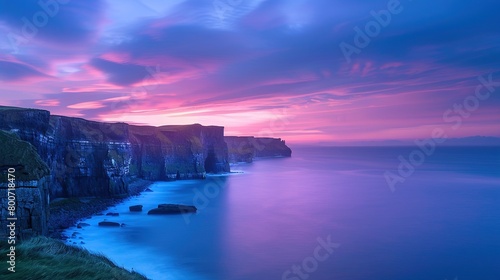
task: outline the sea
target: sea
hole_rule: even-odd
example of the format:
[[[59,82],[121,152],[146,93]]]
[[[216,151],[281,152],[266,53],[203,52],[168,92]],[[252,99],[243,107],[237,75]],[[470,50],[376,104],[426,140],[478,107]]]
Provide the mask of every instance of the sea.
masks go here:
[[[155,183],[150,187],[153,192],[145,192],[111,208],[106,212],[118,212],[118,217],[98,215],[84,221],[89,227],[67,229],[65,233],[72,238],[66,242],[103,254],[122,267],[139,272],[151,279],[264,280],[358,280],[500,280],[500,147],[437,147],[424,152],[417,147],[403,147],[292,147],[292,157],[260,159],[231,166],[232,173],[210,176],[206,179]],[[163,203],[195,205],[199,211],[195,214],[165,215],[147,215],[147,211]],[[110,228],[97,226],[104,219],[123,223],[124,227]],[[129,205],[143,205],[143,212],[129,212]]]

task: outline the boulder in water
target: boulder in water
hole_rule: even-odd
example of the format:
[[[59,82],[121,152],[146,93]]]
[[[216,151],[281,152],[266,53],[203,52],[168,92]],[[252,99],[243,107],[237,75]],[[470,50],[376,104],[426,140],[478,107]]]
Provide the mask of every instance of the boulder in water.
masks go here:
[[[198,209],[194,206],[183,205],[177,204],[161,204],[157,206],[159,207],[149,211],[148,214],[178,214],[191,213],[195,213]]]
[[[107,221],[103,221],[98,223],[99,226],[112,227],[119,227],[121,226],[120,223]]]
[[[132,205],[134,206],[130,206],[129,209],[132,212],[141,212],[143,207],[143,205]]]

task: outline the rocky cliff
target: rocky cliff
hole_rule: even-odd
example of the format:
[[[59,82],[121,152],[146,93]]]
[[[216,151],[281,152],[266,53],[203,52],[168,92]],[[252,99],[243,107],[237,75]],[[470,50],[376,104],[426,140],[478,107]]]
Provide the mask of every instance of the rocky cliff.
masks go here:
[[[95,196],[104,197],[123,196],[128,193],[129,167],[131,159],[131,145],[128,138],[128,125],[123,123],[109,124],[89,121],[82,119],[57,116],[50,116],[49,127],[45,136],[39,152],[49,165],[52,172],[51,177],[51,196],[56,197],[82,197]]]
[[[26,239],[34,235],[43,235],[47,234],[48,209],[49,168],[39,156],[34,147],[29,143],[21,140],[14,134],[0,131],[0,208],[1,212],[0,227],[0,237],[3,241],[12,236],[18,239]],[[14,227],[8,228],[9,225]]]
[[[50,187],[49,191],[51,199],[61,197],[86,197],[90,196],[107,197],[128,196],[128,182],[134,178],[143,178],[149,180],[164,180],[194,178],[204,178],[207,173],[229,172],[227,145],[223,139],[224,127],[206,127],[199,125],[153,127],[147,126],[134,126],[123,123],[103,123],[74,118],[50,115],[49,111],[8,107],[0,107],[0,130],[5,130],[32,144],[36,149],[42,160],[48,165],[51,172],[48,178]]]
[[[229,171],[228,152],[227,146],[223,139],[224,128],[213,126],[205,127],[198,124],[186,126],[164,126],[160,127],[138,126],[129,126],[130,139],[132,152],[131,173],[139,177],[149,180],[158,180],[158,178],[169,179],[181,179],[204,178],[206,173],[220,173]]]
[[[286,145],[285,141],[278,138],[268,138],[248,137],[226,136],[224,138],[228,146],[229,158],[230,162],[252,162],[254,158],[277,157],[290,157],[292,152],[290,148]]]

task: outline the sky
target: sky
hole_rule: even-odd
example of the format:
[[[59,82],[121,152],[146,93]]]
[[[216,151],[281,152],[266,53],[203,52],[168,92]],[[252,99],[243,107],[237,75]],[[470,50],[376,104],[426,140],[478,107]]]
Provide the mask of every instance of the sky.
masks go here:
[[[396,139],[405,141],[431,138],[435,130],[444,131],[446,137],[500,136],[500,36],[499,1],[361,0],[143,0],[28,0],[18,1],[0,0],[0,104],[49,110],[54,114],[86,118],[90,120],[156,125],[189,124],[224,125],[226,135],[248,135],[284,138],[289,143],[342,143]]]

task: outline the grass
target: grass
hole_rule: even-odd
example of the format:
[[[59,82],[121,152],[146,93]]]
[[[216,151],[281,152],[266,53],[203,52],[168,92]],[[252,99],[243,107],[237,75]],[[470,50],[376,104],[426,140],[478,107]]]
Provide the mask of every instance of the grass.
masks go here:
[[[18,111],[25,110],[29,110],[25,108],[16,107],[6,106],[0,106],[0,111],[7,110],[20,110]]]
[[[45,162],[40,158],[35,148],[30,143],[21,140],[14,134],[1,130],[0,131],[0,167],[16,167],[15,175],[17,180],[22,181],[38,180],[50,173],[49,169]],[[0,176],[0,182],[7,182],[7,176]]]
[[[36,237],[16,245],[16,260],[15,273],[8,271],[9,264],[3,261],[2,262],[0,273],[0,279],[8,280],[10,279],[39,280],[48,279],[52,280],[65,279],[80,279],[84,280],[111,279],[123,280],[134,279],[148,279],[141,274],[134,272],[130,272],[116,265],[103,255],[91,253],[85,249],[67,245],[60,241],[44,237]],[[0,254],[4,260],[9,246],[4,240],[0,244]]]

